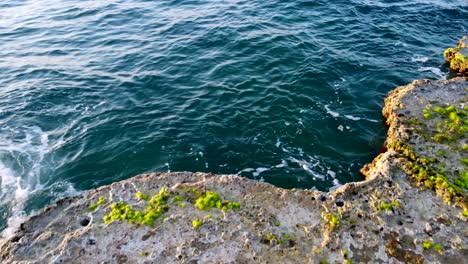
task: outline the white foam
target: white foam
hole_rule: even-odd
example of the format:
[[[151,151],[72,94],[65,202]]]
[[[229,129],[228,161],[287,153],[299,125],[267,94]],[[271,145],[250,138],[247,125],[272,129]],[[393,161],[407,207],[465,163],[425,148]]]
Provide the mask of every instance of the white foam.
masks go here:
[[[327,170],[327,175],[332,176],[330,177],[335,178],[336,177],[336,173],[335,172],[331,170]]]
[[[348,114],[343,116],[346,118],[354,121],[365,120],[372,122],[379,122],[378,120],[365,118],[357,117]]]
[[[319,161],[314,165],[313,165],[308,162],[304,160],[299,160],[293,157],[290,157],[290,160],[295,163],[296,163],[303,169],[307,172],[312,175],[313,178],[323,180],[325,179],[325,176],[321,175],[313,170],[312,168],[318,165]]]
[[[15,177],[14,177],[13,173],[10,169],[6,167],[1,163],[0,164],[0,173],[1,185],[2,191],[6,188],[8,188],[16,186],[19,178]]]
[[[447,75],[448,74],[443,73],[439,68],[431,67],[421,67],[417,70],[420,71],[429,71],[436,75],[441,79],[446,79]]]
[[[415,62],[421,62],[423,63],[428,61],[429,59],[430,58],[420,55],[416,55],[410,59],[412,60],[410,61]]]
[[[0,161],[0,171],[1,185],[0,198],[2,205],[11,207],[11,214],[7,222],[8,227],[1,233],[3,237],[10,237],[23,221],[26,216],[24,210],[24,206],[30,194],[43,189],[45,184],[40,181],[40,176],[42,167],[41,165],[45,156],[49,151],[49,143],[48,134],[43,132],[38,126],[32,127],[25,127],[20,130],[16,128],[4,128],[0,135],[0,153],[5,159]],[[19,168],[17,172],[10,167],[13,159]]]
[[[278,149],[279,148],[281,144],[281,142],[279,138],[277,138],[277,141],[275,145]]]
[[[252,172],[256,169],[252,168],[247,168],[243,169],[240,171],[236,173],[238,175],[242,173],[243,172]]]
[[[342,184],[337,180],[339,179],[334,179],[332,183],[333,183],[333,186],[329,188],[329,191],[332,191],[342,186]]]
[[[288,165],[288,163],[284,160],[282,160],[280,164],[273,166],[276,168],[281,168],[289,166]]]
[[[271,167],[269,168],[263,167],[261,167],[257,168],[247,168],[243,169],[235,174],[239,175],[243,172],[251,172],[254,177],[257,177],[262,173],[271,169]]]
[[[356,121],[361,120],[361,118],[352,116],[353,115],[345,115],[346,118],[352,120]]]
[[[344,117],[350,120],[357,121],[362,120],[366,120],[372,122],[380,122],[377,120],[371,119],[359,117],[354,116],[349,114],[345,114]],[[331,110],[329,105],[325,105],[324,107],[327,113],[333,117],[337,118],[338,117],[341,115],[340,113],[335,111]]]
[[[258,167],[260,168],[256,168],[255,170],[256,171],[251,174],[255,177],[257,177],[262,173],[271,169],[263,167]]]
[[[327,113],[336,118],[337,117],[338,117],[341,115],[337,112],[333,111],[329,108],[329,105],[325,105],[324,107]]]

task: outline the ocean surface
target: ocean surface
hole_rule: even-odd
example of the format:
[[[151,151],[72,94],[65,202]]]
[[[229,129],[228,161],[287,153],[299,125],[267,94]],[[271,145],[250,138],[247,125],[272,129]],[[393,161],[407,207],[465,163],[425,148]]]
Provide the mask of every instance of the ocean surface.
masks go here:
[[[335,0],[294,1],[264,0],[205,1],[201,0],[136,1],[2,0],[0,6],[0,229],[10,233],[23,217],[55,199],[128,178],[137,174],[156,171],[198,171],[227,174],[237,174],[283,187],[329,190],[347,182],[363,180],[358,170],[379,153],[387,131],[381,116],[381,106],[386,93],[398,86],[419,78],[446,79],[449,73],[441,53],[468,31],[468,1],[464,0]]]

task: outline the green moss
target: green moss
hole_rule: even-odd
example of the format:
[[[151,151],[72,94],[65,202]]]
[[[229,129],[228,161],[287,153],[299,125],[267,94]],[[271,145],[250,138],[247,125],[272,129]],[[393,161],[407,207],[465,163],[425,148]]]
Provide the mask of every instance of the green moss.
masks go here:
[[[429,240],[426,240],[422,242],[422,245],[424,250],[428,250],[433,249],[440,253],[443,251],[443,246],[439,244],[433,243],[433,242]]]
[[[323,218],[325,221],[325,223],[329,228],[332,231],[339,227],[341,225],[341,221],[339,219],[335,214],[331,213],[326,213]]]
[[[468,166],[468,158],[462,158],[461,162],[466,166]]]
[[[380,203],[377,208],[380,211],[392,211],[393,209],[393,205],[389,203]]]
[[[456,185],[463,188],[468,189],[468,171],[466,170],[461,172],[460,171],[459,179],[455,180],[455,185]]]
[[[114,221],[127,221],[132,224],[142,224],[150,226],[153,225],[154,221],[166,212],[170,208],[167,204],[169,197],[169,193],[163,187],[159,192],[159,193],[150,198],[147,202],[144,210],[136,210],[126,203],[122,201],[111,205],[111,212],[103,218],[104,222],[108,224]]]
[[[91,204],[88,208],[87,210],[91,212],[95,210],[98,206],[97,204]]]
[[[455,179],[451,183],[447,178],[444,163],[439,162],[434,158],[427,159],[419,156],[403,142],[395,142],[388,146],[391,149],[395,150],[408,160],[404,167],[406,173],[414,178],[418,186],[424,186],[424,188],[435,190],[438,195],[442,197],[448,202],[455,200],[460,203],[463,207],[467,207],[466,196],[461,189],[468,189],[468,176],[464,172],[460,173],[460,177]],[[442,144],[447,144],[451,149],[455,150],[459,149],[458,140],[465,137],[468,131],[468,112],[465,108],[458,108],[454,105],[438,106],[433,107],[431,104],[422,111],[425,118],[433,118],[438,117],[435,128],[429,127],[425,124],[421,125],[415,123],[414,126],[419,127],[416,131],[424,134],[423,136],[426,140],[431,138],[436,142]],[[445,150],[439,150],[436,155],[444,157],[447,154]],[[468,166],[468,159],[462,159],[461,162]],[[450,176],[454,174],[454,172],[449,171]],[[462,150],[468,148],[463,146]],[[384,209],[390,207],[386,206]]]
[[[432,110],[433,109],[427,108],[425,109],[423,109],[422,114],[423,112],[423,117],[427,119],[431,119],[434,118],[434,114]]]
[[[92,211],[96,210],[97,207],[106,203],[107,202],[105,198],[102,196],[101,195],[98,199],[97,203],[93,204],[92,204],[88,207],[88,211],[92,212]]]
[[[196,199],[195,203],[195,207],[199,209],[200,210],[209,211],[213,208],[217,208],[221,210],[226,211],[230,209],[236,209],[240,208],[240,203],[229,201],[223,201],[221,198],[220,194],[214,192],[208,191],[204,193],[200,193],[199,197]]]
[[[428,250],[432,248],[433,246],[433,242],[431,241],[425,240],[427,241],[423,241],[422,244],[424,250]]]
[[[138,191],[135,196],[136,196],[137,199],[142,200],[148,201],[149,199],[149,195],[147,194],[143,194],[142,192]]]
[[[202,226],[203,224],[203,222],[197,219],[196,219],[192,221],[192,227],[196,229]]]
[[[348,250],[343,250],[342,253],[344,258],[347,258],[348,254]]]
[[[464,210],[463,210],[462,214],[464,217],[468,217],[468,210],[466,209]]]
[[[280,221],[276,220],[274,223],[275,226],[279,227],[281,225]]]
[[[423,115],[426,119],[433,118],[437,115],[442,118],[442,121],[435,124],[437,133],[433,136],[433,140],[438,143],[442,143],[447,144],[455,141],[466,133],[468,129],[466,117],[468,113],[466,109],[459,109],[453,105],[449,105],[445,107],[438,106],[436,107],[429,106],[422,110]],[[423,124],[412,124],[418,126],[426,126]],[[423,130],[419,131],[424,135]]]
[[[269,233],[265,235],[262,239],[262,243],[270,245],[275,245],[273,244],[279,243],[279,241],[277,237],[277,236],[272,233]]]
[[[433,248],[438,252],[441,253],[443,250],[443,246],[439,244],[434,244]]]

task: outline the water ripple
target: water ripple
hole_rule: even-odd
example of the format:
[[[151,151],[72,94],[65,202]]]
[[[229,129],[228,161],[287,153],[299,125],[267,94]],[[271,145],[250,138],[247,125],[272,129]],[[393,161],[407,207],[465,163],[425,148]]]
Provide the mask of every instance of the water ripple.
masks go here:
[[[49,0],[19,1],[8,0],[0,2],[0,197],[1,229],[10,223],[59,196],[98,186],[148,171],[184,170],[235,173],[286,187],[329,189],[339,184],[361,179],[358,169],[374,157],[383,141],[385,129],[380,116],[381,103],[385,94],[396,86],[420,78],[444,78],[448,71],[441,56],[443,49],[468,31],[468,5],[465,0],[383,1],[358,0],[344,1],[249,1],[245,0],[227,1],[174,0],[170,1],[79,1]]]

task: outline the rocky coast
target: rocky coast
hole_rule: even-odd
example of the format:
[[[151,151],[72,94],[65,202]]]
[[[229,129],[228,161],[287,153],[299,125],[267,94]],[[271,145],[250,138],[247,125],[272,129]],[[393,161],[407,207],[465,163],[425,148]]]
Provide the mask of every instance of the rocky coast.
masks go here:
[[[468,141],[468,79],[461,77],[446,81],[419,80],[391,92],[385,100],[383,112],[388,128],[385,150],[361,170],[367,179],[361,182],[349,183],[330,192],[278,188],[267,183],[259,182],[233,175],[220,175],[184,172],[145,174],[93,190],[86,191],[75,197],[63,199],[27,220],[13,236],[1,242],[1,263],[464,263],[468,254],[468,169]]]

